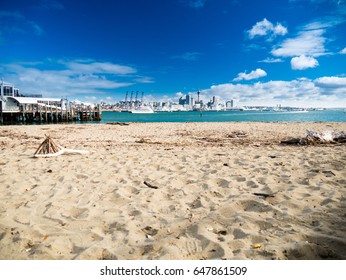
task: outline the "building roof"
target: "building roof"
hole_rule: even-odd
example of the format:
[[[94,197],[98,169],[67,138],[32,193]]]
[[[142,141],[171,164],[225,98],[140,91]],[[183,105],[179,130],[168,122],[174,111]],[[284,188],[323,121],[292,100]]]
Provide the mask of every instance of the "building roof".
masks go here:
[[[18,97],[8,96],[6,97],[11,98],[15,100],[21,104],[38,104],[39,101],[52,102],[59,102],[62,100],[58,98],[43,98],[25,97]]]
[[[37,103],[37,98],[25,97],[16,97],[8,96],[8,98],[11,98],[22,104],[37,104],[38,102]]]
[[[57,102],[61,102],[62,99],[60,98],[37,98],[38,101],[44,101]]]

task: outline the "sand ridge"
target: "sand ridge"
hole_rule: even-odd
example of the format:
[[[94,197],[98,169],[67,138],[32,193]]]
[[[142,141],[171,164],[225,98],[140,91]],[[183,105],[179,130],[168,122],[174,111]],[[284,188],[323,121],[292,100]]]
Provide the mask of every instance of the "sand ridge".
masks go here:
[[[280,146],[280,141],[287,138],[305,136],[305,129],[346,131],[345,123],[132,123],[127,126],[101,124],[22,126],[0,126],[0,186],[2,198],[0,202],[0,259],[345,259],[346,245],[346,172],[344,168],[346,161],[346,145],[332,144],[309,146]],[[54,158],[32,158],[33,153],[44,139],[44,134],[49,134],[57,143],[67,148],[90,150],[89,155],[64,155]]]

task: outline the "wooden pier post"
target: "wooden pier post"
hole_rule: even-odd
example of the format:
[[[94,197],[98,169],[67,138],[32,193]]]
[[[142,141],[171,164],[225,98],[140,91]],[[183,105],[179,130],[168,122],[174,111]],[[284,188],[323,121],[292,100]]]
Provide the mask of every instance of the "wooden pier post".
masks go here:
[[[3,117],[2,106],[2,102],[0,99],[0,124],[3,124],[4,122]]]
[[[22,107],[23,108],[22,115],[22,122],[25,123],[25,113],[26,109],[25,106],[27,105],[23,104]]]
[[[47,105],[45,105],[45,122],[47,123],[48,122],[48,118]]]
[[[32,103],[31,100],[27,103],[20,103],[17,111],[9,112],[3,112],[2,107],[5,104],[0,99],[0,124],[11,122],[24,123],[22,124],[35,122],[38,123],[47,123],[52,122],[56,123],[60,122],[79,121],[83,122],[94,121],[100,121],[101,119],[102,110],[100,105],[92,106],[84,106],[80,105],[66,104],[66,107],[60,106],[53,107],[55,103],[50,105],[43,103]]]

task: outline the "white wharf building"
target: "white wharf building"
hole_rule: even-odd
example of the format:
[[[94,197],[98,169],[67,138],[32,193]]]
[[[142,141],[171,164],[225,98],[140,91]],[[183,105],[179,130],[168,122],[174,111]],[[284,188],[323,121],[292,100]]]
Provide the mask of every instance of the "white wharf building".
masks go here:
[[[19,89],[8,83],[2,81],[0,85],[0,123],[13,122],[56,122],[60,121],[87,120],[101,120],[101,113],[99,108],[95,113],[95,108],[77,108],[68,104],[67,99],[55,98],[43,98],[42,95],[20,94]]]

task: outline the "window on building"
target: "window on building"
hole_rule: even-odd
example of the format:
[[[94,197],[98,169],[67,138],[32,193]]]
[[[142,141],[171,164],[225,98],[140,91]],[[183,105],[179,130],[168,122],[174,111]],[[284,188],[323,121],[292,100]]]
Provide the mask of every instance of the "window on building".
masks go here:
[[[4,86],[3,91],[4,96],[12,96],[12,92],[13,88],[9,86]]]

